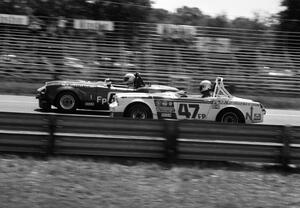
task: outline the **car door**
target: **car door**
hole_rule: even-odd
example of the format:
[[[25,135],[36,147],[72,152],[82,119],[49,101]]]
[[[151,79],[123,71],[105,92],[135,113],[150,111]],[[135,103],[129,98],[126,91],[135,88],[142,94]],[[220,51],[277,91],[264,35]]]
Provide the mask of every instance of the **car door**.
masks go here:
[[[93,83],[92,83],[74,83],[71,85],[76,93],[78,97],[80,102],[80,106],[85,109],[87,109],[94,108],[95,106],[96,87]]]
[[[210,98],[192,97],[186,97],[178,99],[174,102],[175,111],[177,119],[188,119],[203,120],[207,120],[208,118],[208,113],[210,109],[212,101]]]
[[[108,99],[109,92],[111,91],[109,87],[106,86],[101,84],[97,86],[96,95],[94,96],[94,100],[96,108],[100,110],[109,110]]]
[[[109,87],[105,85],[98,85],[97,88],[95,99],[97,109],[102,110],[109,110],[109,103],[113,102],[114,96],[117,92],[131,92],[135,89],[132,89],[123,87],[119,87],[111,86]]]

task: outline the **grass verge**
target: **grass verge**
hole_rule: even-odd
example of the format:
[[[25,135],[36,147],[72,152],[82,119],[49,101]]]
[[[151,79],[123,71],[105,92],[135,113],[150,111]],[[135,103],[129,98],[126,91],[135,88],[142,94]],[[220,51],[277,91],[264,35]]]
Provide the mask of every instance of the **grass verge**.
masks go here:
[[[249,166],[240,166],[230,165],[222,166],[206,165],[202,163],[192,165],[178,165],[170,167],[163,164],[148,162],[125,161],[119,162],[87,158],[68,158],[56,157],[45,160],[28,157],[7,156],[0,156],[0,192],[0,201],[1,207],[9,208],[42,207],[50,208],[55,207],[81,208],[100,207],[131,207],[135,208],[146,207],[168,207],[177,208],[188,207],[236,208],[240,207],[247,208],[300,207],[300,174],[284,174],[278,171],[267,171],[262,168],[253,168]]]

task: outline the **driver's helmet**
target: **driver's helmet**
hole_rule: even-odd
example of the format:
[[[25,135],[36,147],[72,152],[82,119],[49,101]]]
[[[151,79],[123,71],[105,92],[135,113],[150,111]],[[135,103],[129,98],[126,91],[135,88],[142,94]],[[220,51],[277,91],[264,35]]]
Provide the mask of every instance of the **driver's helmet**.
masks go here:
[[[204,92],[210,90],[211,90],[212,84],[209,80],[204,80],[200,82],[200,89],[199,87],[200,91],[200,92]]]
[[[126,85],[133,85],[134,84],[135,76],[133,73],[128,73],[124,76],[123,80]]]

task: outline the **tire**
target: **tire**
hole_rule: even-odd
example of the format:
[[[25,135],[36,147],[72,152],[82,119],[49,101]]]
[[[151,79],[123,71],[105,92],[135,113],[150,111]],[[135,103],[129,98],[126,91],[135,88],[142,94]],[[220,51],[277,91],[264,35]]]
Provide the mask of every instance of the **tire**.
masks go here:
[[[40,109],[44,112],[47,112],[51,111],[51,105],[48,101],[44,100],[39,100],[39,105]]]
[[[239,118],[237,114],[233,112],[229,112],[231,111],[224,113],[221,117],[221,122],[224,123],[239,123]]]
[[[75,94],[71,92],[63,92],[58,95],[56,104],[59,111],[64,112],[73,112],[77,109],[78,101],[78,100]]]
[[[126,117],[128,117],[134,119],[152,119],[153,117],[152,113],[149,107],[144,104],[142,104],[138,103],[140,104],[135,104],[129,108],[128,113],[127,111]]]
[[[217,121],[223,123],[231,123],[235,124],[240,123],[245,123],[245,121],[243,117],[242,113],[241,113],[237,110],[231,109],[227,109],[229,110],[225,110],[221,112],[220,113],[217,117]]]

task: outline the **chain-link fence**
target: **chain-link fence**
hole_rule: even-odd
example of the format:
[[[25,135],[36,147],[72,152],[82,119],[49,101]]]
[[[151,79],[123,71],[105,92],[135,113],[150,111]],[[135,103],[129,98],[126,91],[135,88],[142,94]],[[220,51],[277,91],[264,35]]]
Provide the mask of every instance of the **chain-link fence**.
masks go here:
[[[33,82],[42,82],[55,79],[68,79],[101,80],[109,77],[114,82],[120,82],[124,73],[139,71],[147,82],[172,85],[190,91],[195,91],[198,87],[199,82],[204,79],[214,80],[216,76],[223,76],[227,84],[233,86],[236,92],[254,94],[269,94],[285,96],[292,96],[299,95],[300,65],[300,45],[295,39],[295,44],[292,49],[286,47],[287,33],[275,31],[261,31],[227,28],[199,27],[141,23],[115,22],[53,18],[54,19],[38,17],[24,25],[8,24],[0,24],[0,79]],[[294,33],[295,38],[300,34]]]

